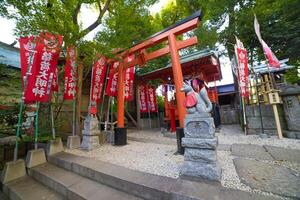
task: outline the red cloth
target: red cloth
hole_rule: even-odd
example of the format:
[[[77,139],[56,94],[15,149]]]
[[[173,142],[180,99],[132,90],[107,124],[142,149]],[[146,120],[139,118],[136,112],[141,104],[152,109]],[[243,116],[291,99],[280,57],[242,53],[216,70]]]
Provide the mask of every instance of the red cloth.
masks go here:
[[[196,96],[194,92],[191,93],[186,96],[186,98],[184,104],[185,107],[190,108],[196,106],[197,102]]]

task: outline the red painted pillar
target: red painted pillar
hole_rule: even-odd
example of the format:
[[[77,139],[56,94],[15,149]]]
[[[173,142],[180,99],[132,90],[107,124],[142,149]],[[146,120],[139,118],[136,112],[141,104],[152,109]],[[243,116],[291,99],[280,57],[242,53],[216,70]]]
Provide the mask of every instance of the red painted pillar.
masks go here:
[[[120,128],[124,128],[124,77],[123,68],[124,64],[121,60],[119,67],[118,68],[118,74],[117,95],[117,127]]]
[[[183,78],[181,66],[180,62],[180,58],[178,52],[176,37],[174,34],[170,34],[168,37],[170,51],[172,63],[172,67],[174,80],[176,92],[176,97],[178,114],[180,126],[182,129],[184,126],[184,118],[186,113],[184,105],[185,94],[182,92],[180,92],[181,87],[182,89],[183,82]]]

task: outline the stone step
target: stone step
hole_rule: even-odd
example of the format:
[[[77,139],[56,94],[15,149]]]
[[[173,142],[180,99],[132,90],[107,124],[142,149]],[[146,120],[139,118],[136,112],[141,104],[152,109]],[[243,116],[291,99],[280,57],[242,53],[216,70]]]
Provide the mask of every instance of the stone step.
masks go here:
[[[38,182],[31,177],[26,175],[26,176],[16,179],[5,184],[3,184],[2,188],[3,192],[7,195],[9,199],[14,200],[37,200],[41,199],[46,200],[63,200],[64,198],[63,196],[53,191],[42,184]]]
[[[123,167],[111,164],[97,160],[78,156],[68,153],[62,152],[55,155],[48,157],[48,162],[58,166],[82,176],[106,185],[131,194],[132,195],[137,196],[144,199],[168,199],[172,184],[176,182],[176,179],[169,178],[141,172],[133,170]]]
[[[198,182],[171,178],[145,173],[93,159],[74,155],[68,153],[62,152],[48,157],[48,162],[72,172],[103,184],[144,199],[162,199],[179,200],[183,199],[188,200],[208,200],[212,199],[221,200],[253,200],[251,199],[260,200],[274,200],[275,198],[260,195],[236,190],[228,189],[215,182]]]
[[[106,199],[115,200],[136,200],[141,199],[133,196],[115,189],[83,177],[79,175],[56,166],[49,163],[47,163],[34,167],[29,170],[29,174],[35,179],[63,196],[67,199],[74,200],[85,200],[83,199],[92,200],[108,200]]]

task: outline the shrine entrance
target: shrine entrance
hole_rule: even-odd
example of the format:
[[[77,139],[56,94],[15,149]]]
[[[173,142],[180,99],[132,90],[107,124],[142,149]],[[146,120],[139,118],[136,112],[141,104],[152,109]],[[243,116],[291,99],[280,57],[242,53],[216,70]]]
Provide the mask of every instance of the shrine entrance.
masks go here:
[[[221,79],[221,72],[219,60],[217,56],[214,51],[210,51],[208,48],[204,50],[198,51],[181,56],[180,61],[182,69],[182,74],[185,79],[194,79],[198,78],[204,81],[210,100],[214,106],[218,104],[218,94],[215,86],[215,82]],[[157,80],[161,83],[160,88],[164,101],[164,116],[160,116],[163,121],[163,131],[171,132],[175,132],[176,128],[179,123],[179,114],[177,108],[176,93],[174,79],[172,71],[172,65],[170,62],[166,67],[150,72],[143,74],[138,77],[139,85],[147,85],[148,81]],[[138,108],[137,108],[137,113],[143,110]],[[141,119],[137,119],[138,122]]]
[[[172,78],[172,82],[174,85],[176,91],[180,91],[183,83],[183,73],[180,61],[179,50],[199,43],[196,36],[180,41],[176,37],[181,35],[196,28],[201,20],[201,12],[199,11],[185,19],[151,36],[147,39],[124,51],[117,52],[114,59],[109,60],[108,63],[112,64],[117,61],[118,65],[113,68],[113,73],[118,73],[117,92],[117,127],[114,131],[114,139],[115,145],[125,145],[127,142],[127,130],[124,126],[124,113],[125,115],[124,106],[124,81],[125,79],[123,71],[133,66],[142,67],[149,61],[167,54],[170,54],[171,62],[167,72]],[[185,115],[186,113],[184,105],[185,95],[183,92],[175,92],[176,100],[176,110],[178,122],[178,126],[176,128],[176,133],[183,135],[184,121]],[[163,43],[163,42],[167,44],[165,47],[152,52],[148,50],[149,48],[157,45]],[[207,78],[212,78],[209,76],[211,68],[204,73],[202,73],[202,79]],[[210,58],[211,63],[219,61],[216,59]],[[186,68],[188,69],[193,71],[193,68]],[[220,78],[213,76],[213,79]],[[193,66],[197,66],[196,62]],[[220,71],[216,72],[220,74]]]

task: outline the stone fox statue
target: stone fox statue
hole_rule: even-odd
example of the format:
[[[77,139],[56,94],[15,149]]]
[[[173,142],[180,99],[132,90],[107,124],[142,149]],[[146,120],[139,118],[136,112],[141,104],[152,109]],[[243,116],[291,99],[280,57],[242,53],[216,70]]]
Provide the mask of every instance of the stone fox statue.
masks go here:
[[[188,114],[192,114],[197,113],[202,114],[211,112],[212,108],[212,104],[208,97],[206,90],[204,86],[200,91],[199,94],[195,92],[191,85],[185,82],[183,82],[183,86],[180,91],[183,92],[185,92],[186,96],[185,104],[187,111]]]

